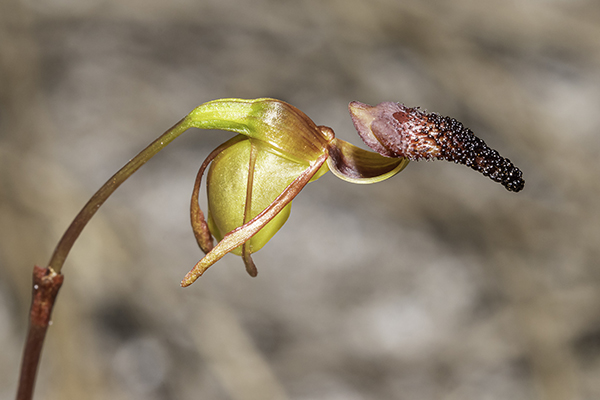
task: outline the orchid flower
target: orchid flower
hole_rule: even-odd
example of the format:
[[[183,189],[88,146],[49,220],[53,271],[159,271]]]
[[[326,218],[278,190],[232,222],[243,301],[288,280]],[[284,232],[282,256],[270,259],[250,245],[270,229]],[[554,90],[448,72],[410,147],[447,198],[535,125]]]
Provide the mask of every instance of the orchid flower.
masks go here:
[[[256,277],[257,271],[251,255],[265,245],[288,219],[292,200],[305,186],[329,171],[340,178],[353,183],[372,183],[387,179],[401,171],[412,160],[444,159],[469,166],[503,185],[510,191],[520,191],[524,185],[521,171],[454,119],[389,102],[371,106],[353,101],[349,107],[353,122],[361,138],[374,151],[368,151],[336,138],[331,128],[317,125],[301,111],[283,101],[262,98],[253,100],[221,99],[202,104],[151,143],[116,172],[89,200],[78,213],[59,241],[45,269],[35,266],[29,329],[24,352],[17,398],[30,399],[32,395],[42,347],[57,294],[63,282],[61,270],[70,251],[84,228],[100,207],[117,188],[151,158],[191,127],[232,131],[238,134],[212,151],[201,166],[195,182],[190,210],[193,230],[199,246],[206,254],[184,278],[180,285],[189,286],[211,266],[229,252],[242,256],[247,272]],[[198,203],[202,175],[210,165],[207,175],[208,217],[204,216]],[[213,238],[219,241],[213,246]]]
[[[262,98],[253,100],[223,99],[208,102],[195,109],[184,119],[186,127],[228,130],[239,134],[212,151],[201,166],[195,182],[190,209],[192,226],[199,246],[206,254],[183,279],[182,286],[189,286],[211,266],[229,252],[242,256],[249,275],[256,276],[257,270],[251,255],[265,245],[288,219],[293,198],[309,183],[316,180],[328,171],[342,179],[354,183],[372,183],[386,180],[404,169],[410,160],[431,159],[444,159],[467,165],[516,192],[523,188],[522,173],[507,159],[503,158],[456,120],[389,102],[373,106],[357,102],[350,103],[349,109],[355,126],[362,139],[374,152],[362,149],[335,137],[332,128],[317,125],[301,111],[287,103],[274,99]],[[208,217],[201,211],[198,200],[202,177],[209,164],[207,179]],[[217,239],[218,244],[213,246],[213,237]]]

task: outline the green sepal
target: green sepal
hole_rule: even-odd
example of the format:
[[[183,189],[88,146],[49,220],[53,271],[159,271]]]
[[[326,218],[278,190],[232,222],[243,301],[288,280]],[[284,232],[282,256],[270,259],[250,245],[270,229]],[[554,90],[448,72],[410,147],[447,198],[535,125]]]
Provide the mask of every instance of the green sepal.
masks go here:
[[[191,112],[187,117],[189,125],[201,129],[216,129],[236,132],[257,140],[264,142],[280,153],[281,156],[300,162],[312,162],[324,153],[328,142],[334,137],[328,137],[327,132],[323,133],[309,117],[292,105],[276,99],[264,98],[247,100],[230,98],[215,100],[202,104]]]
[[[296,163],[279,155],[262,142],[254,139],[245,139],[227,148],[217,155],[210,165],[207,177],[208,209],[209,211],[208,222],[210,230],[219,242],[229,232],[241,226],[267,208],[284,190],[289,184],[308,168],[309,163]],[[290,213],[291,202],[257,233],[249,239],[250,253],[258,251],[281,227],[286,221]],[[254,165],[251,193],[251,198],[247,199],[248,187],[248,180],[251,146],[256,146],[256,159]],[[250,215],[245,215],[247,202],[250,202]],[[241,256],[241,246],[232,252]]]

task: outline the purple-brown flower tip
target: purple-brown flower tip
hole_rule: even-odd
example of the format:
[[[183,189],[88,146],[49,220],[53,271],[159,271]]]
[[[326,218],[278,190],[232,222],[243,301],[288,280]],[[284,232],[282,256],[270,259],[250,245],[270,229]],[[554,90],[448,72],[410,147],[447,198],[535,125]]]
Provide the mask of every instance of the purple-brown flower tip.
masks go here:
[[[517,192],[523,189],[524,183],[522,172],[507,159],[500,156],[498,152],[490,148],[469,129],[455,119],[432,113],[427,113],[417,108],[410,108],[398,103],[386,102],[373,106],[358,102],[351,102],[349,107],[353,122],[359,134],[365,143],[374,150],[387,157],[401,157],[416,161],[423,159],[428,160],[441,159],[466,165],[497,182],[501,183],[507,190]]]

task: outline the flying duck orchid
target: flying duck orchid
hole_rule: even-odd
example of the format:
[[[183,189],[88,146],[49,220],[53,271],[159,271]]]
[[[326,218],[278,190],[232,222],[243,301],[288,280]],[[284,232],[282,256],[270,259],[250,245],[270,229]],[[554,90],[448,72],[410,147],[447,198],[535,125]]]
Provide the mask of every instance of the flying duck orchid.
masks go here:
[[[278,100],[264,98],[255,100],[223,99],[203,104],[188,115],[190,126],[233,131],[239,134],[214,150],[203,163],[198,173],[192,197],[191,210],[192,227],[199,245],[206,254],[183,279],[182,286],[189,286],[212,265],[229,252],[242,256],[247,272],[253,277],[258,273],[250,255],[265,245],[288,219],[292,200],[305,185],[330,171],[343,180],[355,183],[372,183],[384,180],[401,171],[410,160],[431,159],[444,159],[464,164],[503,184],[510,191],[520,191],[524,184],[521,172],[508,160],[503,158],[456,120],[389,102],[373,106],[357,102],[350,103],[349,109],[355,126],[362,140],[376,152],[367,151],[335,137],[331,128],[317,125],[297,108]],[[202,177],[210,163],[207,179],[208,217],[204,216],[198,203],[198,194]],[[219,241],[213,248],[213,237]]]
[[[214,128],[233,131],[239,134],[214,150],[203,163],[198,173],[192,197],[191,210],[192,227],[199,245],[206,254],[186,276],[182,282],[182,286],[189,286],[208,268],[229,252],[242,256],[247,272],[253,277],[258,273],[250,255],[264,246],[286,221],[289,215],[292,200],[306,184],[317,179],[328,171],[345,180],[356,183],[371,183],[389,178],[404,168],[409,160],[405,158],[392,158],[368,151],[336,138],[330,128],[317,125],[301,111],[287,103],[272,99],[243,100],[239,99],[223,99],[203,104],[191,113],[192,126],[200,128]],[[204,217],[198,203],[198,194],[202,177],[209,164],[207,176],[208,218]],[[213,236],[219,241],[213,248]]]
[[[202,104],[164,133],[125,165],[96,192],[75,218],[59,242],[48,264],[48,271],[58,275],[70,250],[89,220],[112,193],[147,161],[189,128],[229,130],[238,134],[212,151],[201,166],[195,182],[190,210],[193,230],[199,246],[206,254],[181,281],[182,286],[189,286],[211,266],[229,252],[242,256],[247,272],[253,277],[258,273],[250,255],[265,245],[288,219],[292,200],[305,186],[329,171],[340,178],[353,183],[372,183],[386,180],[399,172],[412,160],[444,159],[469,166],[503,185],[510,191],[520,191],[524,185],[521,171],[454,119],[389,102],[371,106],[358,102],[350,102],[349,109],[354,124],[363,141],[374,151],[365,150],[335,137],[332,128],[317,125],[300,110],[280,100],[261,98],[252,100],[236,99],[219,99]],[[201,180],[207,167],[208,217],[204,215],[198,203]],[[213,238],[217,238],[218,244],[213,245]]]
[[[24,352],[18,394],[19,399],[31,399],[42,347],[57,294],[63,282],[62,268],[69,252],[84,228],[99,208],[117,188],[151,158],[189,128],[228,130],[238,134],[211,152],[201,166],[195,182],[190,210],[193,230],[199,246],[206,254],[183,279],[181,286],[189,286],[211,266],[229,252],[240,255],[250,276],[256,276],[257,271],[251,255],[265,245],[288,219],[292,200],[305,186],[329,171],[344,180],[354,183],[370,183],[382,181],[398,173],[412,160],[444,159],[467,165],[505,186],[510,191],[520,191],[524,185],[521,171],[454,119],[388,102],[372,106],[353,101],[349,107],[353,122],[361,138],[373,151],[368,151],[336,138],[331,128],[317,125],[297,108],[276,99],[261,98],[253,100],[221,99],[202,104],[150,144],[118,171],[94,194],[77,215],[58,243],[46,268],[34,267],[30,324]],[[207,168],[208,213],[206,219],[198,203],[201,180]],[[213,237],[219,242],[214,246]]]

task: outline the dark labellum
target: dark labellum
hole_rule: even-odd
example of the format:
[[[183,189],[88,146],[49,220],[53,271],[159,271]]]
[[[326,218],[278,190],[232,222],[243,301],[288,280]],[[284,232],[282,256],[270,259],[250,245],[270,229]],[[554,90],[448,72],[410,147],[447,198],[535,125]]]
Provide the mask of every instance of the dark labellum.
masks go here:
[[[397,103],[385,102],[373,107],[359,102],[354,102],[349,105],[353,121],[360,135],[367,145],[384,156],[393,157],[403,157],[412,160],[424,160],[442,159],[466,165],[501,184],[508,190],[517,192],[523,189],[524,183],[521,171],[508,159],[503,157],[496,151],[487,146],[485,142],[473,134],[471,130],[455,119],[432,113],[426,113],[417,108],[409,108]]]

